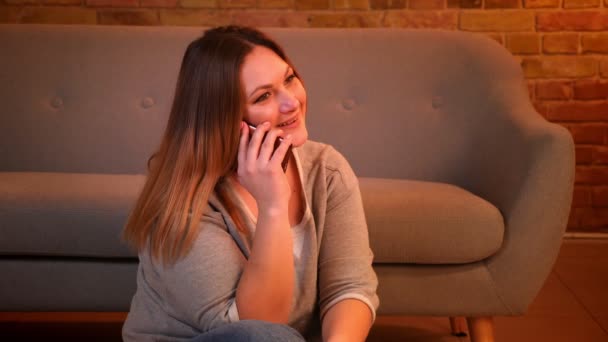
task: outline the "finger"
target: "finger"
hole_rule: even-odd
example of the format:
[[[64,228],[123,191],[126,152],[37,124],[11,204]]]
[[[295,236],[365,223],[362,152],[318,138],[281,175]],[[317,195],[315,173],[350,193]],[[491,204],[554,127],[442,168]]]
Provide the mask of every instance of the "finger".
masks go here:
[[[276,146],[278,137],[284,134],[282,130],[278,129],[274,129],[269,131],[266,135],[262,144],[258,158],[259,161],[268,162],[272,156]]]
[[[250,161],[254,161],[258,159],[259,152],[261,144],[265,134],[270,128],[270,122],[264,122],[256,127],[255,131],[253,133],[248,145],[247,158]]]
[[[273,166],[277,165],[281,168],[281,164],[285,157],[292,143],[292,135],[290,134],[283,138],[281,143],[277,149],[274,152],[271,159],[270,160],[270,164]]]
[[[240,133],[240,137],[237,163],[238,161],[238,166],[244,166],[246,161],[246,156],[247,148],[249,137],[249,129],[246,123],[242,122],[241,121]]]

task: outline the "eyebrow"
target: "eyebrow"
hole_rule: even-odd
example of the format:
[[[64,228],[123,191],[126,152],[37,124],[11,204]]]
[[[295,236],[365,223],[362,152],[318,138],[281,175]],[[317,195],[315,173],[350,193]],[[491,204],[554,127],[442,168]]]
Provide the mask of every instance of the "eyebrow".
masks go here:
[[[264,84],[266,85],[261,85],[257,87],[252,91],[248,97],[250,97],[254,94],[260,89],[263,89],[272,88],[272,84]],[[288,64],[285,72],[284,77],[286,77],[292,67],[289,65]]]

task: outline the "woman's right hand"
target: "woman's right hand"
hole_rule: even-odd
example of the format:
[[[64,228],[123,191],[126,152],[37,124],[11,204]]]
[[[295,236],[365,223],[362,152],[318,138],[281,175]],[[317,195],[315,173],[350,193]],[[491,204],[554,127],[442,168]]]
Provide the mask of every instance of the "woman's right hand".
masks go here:
[[[287,210],[291,191],[287,178],[281,166],[292,140],[291,135],[284,137],[278,148],[274,151],[275,141],[278,137],[283,135],[283,131],[279,129],[271,129],[268,121],[257,126],[250,139],[250,133],[247,124],[242,121],[238,157],[237,177],[239,182],[256,200],[259,212],[268,211]]]
[[[280,322],[287,322],[293,299],[295,276],[293,257],[293,239],[289,224],[288,210],[291,190],[286,175],[280,165],[291,143],[291,137],[286,137],[273,154],[275,141],[283,132],[277,129],[271,130],[269,123],[260,124],[251,135],[248,126],[242,122],[238,157],[237,180],[255,199],[258,211],[256,227],[248,259],[244,266],[236,291],[236,303],[240,319],[253,319]]]

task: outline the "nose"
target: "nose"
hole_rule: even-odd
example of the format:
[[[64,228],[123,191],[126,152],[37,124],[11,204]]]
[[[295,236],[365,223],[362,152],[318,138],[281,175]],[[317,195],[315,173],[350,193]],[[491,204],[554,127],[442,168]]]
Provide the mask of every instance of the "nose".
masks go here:
[[[287,113],[291,112],[295,110],[299,107],[300,103],[293,93],[287,90],[285,90],[281,95],[280,99],[279,110],[283,113]]]

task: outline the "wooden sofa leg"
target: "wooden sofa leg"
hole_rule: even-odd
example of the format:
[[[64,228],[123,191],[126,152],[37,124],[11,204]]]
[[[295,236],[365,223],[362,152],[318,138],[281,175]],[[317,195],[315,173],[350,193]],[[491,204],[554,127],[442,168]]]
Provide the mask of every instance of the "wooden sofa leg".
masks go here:
[[[465,337],[467,336],[466,329],[466,320],[462,317],[450,317],[450,323],[452,335],[460,337]]]
[[[467,317],[468,328],[471,342],[494,342],[494,326],[493,317]]]

